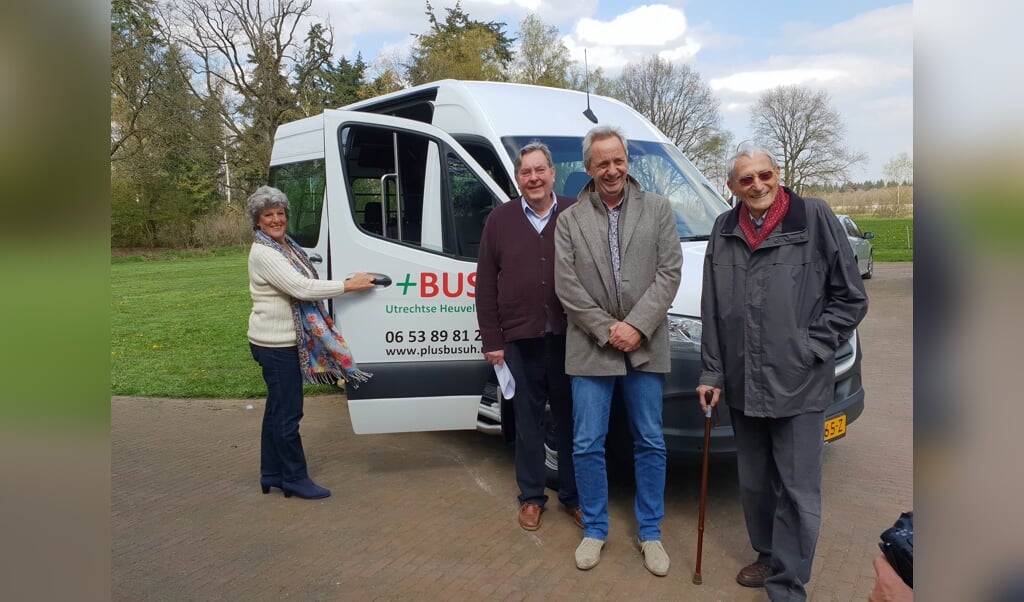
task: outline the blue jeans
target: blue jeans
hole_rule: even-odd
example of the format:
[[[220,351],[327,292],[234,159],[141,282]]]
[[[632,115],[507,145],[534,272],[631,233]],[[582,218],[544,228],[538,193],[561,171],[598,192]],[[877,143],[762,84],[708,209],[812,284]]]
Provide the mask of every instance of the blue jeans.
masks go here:
[[[279,477],[286,482],[296,482],[308,477],[307,466],[298,426],[303,416],[303,385],[297,346],[271,348],[250,344],[252,355],[261,367],[268,390],[261,435],[261,477]]]
[[[574,433],[573,457],[586,537],[606,540],[608,533],[608,488],[605,453],[605,442],[608,431],[611,402],[616,383],[622,388],[634,445],[636,493],[634,511],[638,526],[638,536],[641,541],[660,540],[660,524],[664,516],[664,492],[666,468],[666,450],[662,427],[662,398],[664,374],[636,371],[627,366],[627,374],[623,376],[572,376]]]

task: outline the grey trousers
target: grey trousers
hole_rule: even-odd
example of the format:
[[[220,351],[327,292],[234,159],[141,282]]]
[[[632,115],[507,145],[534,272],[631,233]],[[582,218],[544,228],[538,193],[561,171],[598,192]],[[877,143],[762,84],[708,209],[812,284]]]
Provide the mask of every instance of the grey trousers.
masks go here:
[[[821,488],[824,411],[781,418],[758,418],[746,416],[730,407],[730,414],[736,437],[740,496],[749,538],[759,561],[773,568],[776,574],[766,580],[765,590],[773,602],[806,600],[805,584],[810,580],[813,559],[821,523]]]

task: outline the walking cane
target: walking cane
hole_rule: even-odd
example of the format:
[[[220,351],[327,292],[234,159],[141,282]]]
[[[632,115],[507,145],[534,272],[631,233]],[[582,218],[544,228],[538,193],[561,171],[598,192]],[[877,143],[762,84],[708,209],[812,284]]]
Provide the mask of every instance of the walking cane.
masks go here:
[[[702,550],[708,481],[709,451],[710,436],[712,424],[712,407],[711,402],[713,395],[712,391],[705,391],[705,398],[706,403],[704,440],[702,464],[702,474],[699,507],[697,554],[695,571],[692,582],[698,585],[702,583],[701,570]]]

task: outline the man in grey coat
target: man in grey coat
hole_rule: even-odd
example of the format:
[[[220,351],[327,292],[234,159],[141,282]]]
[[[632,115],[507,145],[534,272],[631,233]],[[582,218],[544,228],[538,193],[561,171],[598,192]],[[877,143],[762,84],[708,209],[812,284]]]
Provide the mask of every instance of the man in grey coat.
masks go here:
[[[711,392],[714,406],[724,397],[735,432],[740,493],[748,534],[758,560],[740,570],[736,581],[747,587],[763,587],[772,601],[806,600],[805,585],[809,580],[821,519],[821,484],[824,412],[834,397],[835,354],[839,344],[849,338],[866,313],[868,301],[852,249],[833,211],[821,199],[803,198],[780,184],[779,168],[773,156],[765,149],[749,147],[738,152],[727,164],[728,186],[740,202],[716,220],[707,246],[702,289],[702,372],[697,393],[706,412],[705,393]]]
[[[583,143],[584,167],[591,178],[574,204],[558,217],[555,245],[555,289],[568,317],[566,345],[566,373],[571,375],[573,398],[573,456],[585,534],[575,553],[576,566],[583,571],[597,565],[608,533],[608,489],[605,456],[605,441],[613,392],[617,383],[621,387],[633,433],[636,488],[635,514],[638,524],[638,544],[648,570],[659,577],[667,574],[670,561],[661,543],[660,523],[663,519],[666,451],[662,429],[662,392],[664,376],[671,369],[666,315],[680,283],[682,256],[673,213],[668,199],[642,190],[638,182],[628,174],[628,144],[620,129],[600,125],[588,131]]]

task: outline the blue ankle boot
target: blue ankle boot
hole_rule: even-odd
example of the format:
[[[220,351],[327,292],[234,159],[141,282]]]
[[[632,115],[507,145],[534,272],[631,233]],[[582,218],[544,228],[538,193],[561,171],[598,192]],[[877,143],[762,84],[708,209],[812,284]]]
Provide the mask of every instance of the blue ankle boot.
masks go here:
[[[318,485],[308,477],[299,481],[291,482],[282,482],[281,487],[284,492],[284,496],[287,498],[293,495],[303,499],[319,499],[328,497],[332,494],[329,490]]]
[[[264,475],[260,477],[261,490],[263,494],[269,494],[272,487],[282,488],[282,480],[280,475],[270,476]]]

